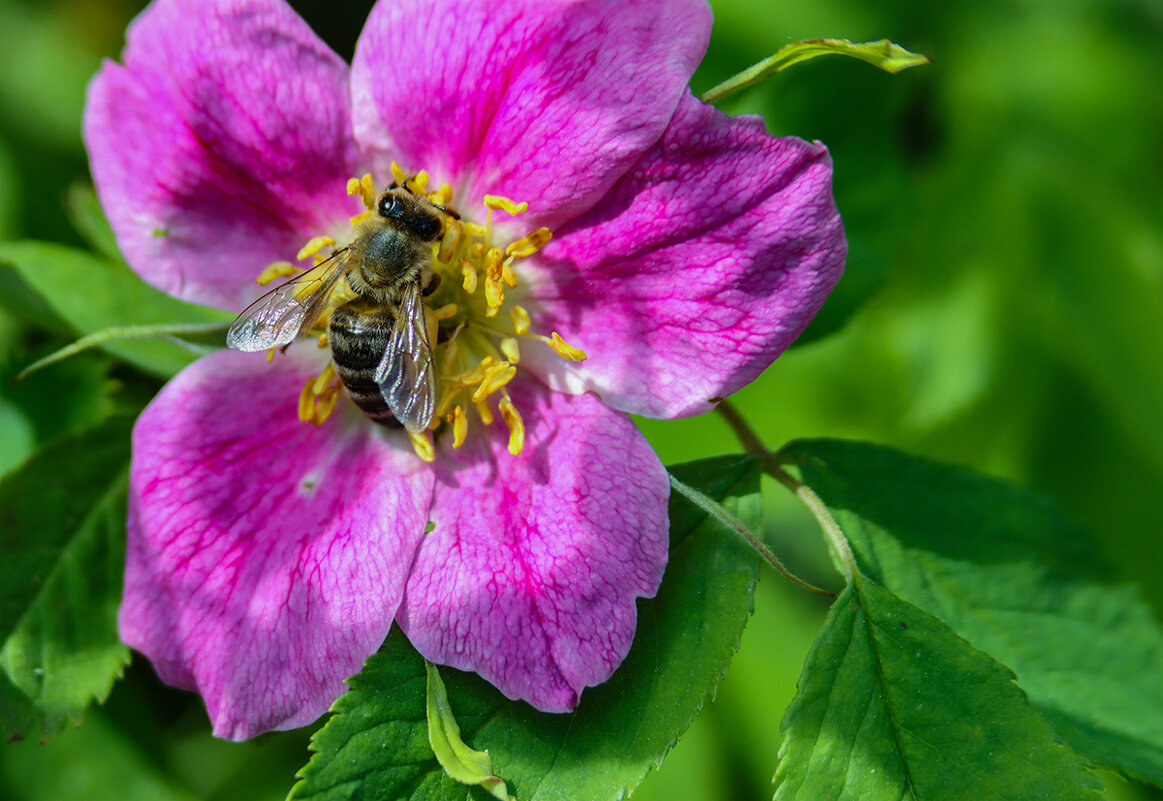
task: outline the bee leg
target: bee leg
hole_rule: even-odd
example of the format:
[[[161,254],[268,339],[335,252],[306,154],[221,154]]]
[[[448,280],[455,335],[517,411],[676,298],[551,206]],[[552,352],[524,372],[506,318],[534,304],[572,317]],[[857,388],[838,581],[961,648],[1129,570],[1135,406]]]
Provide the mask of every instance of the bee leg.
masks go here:
[[[439,273],[433,272],[427,284],[424,288],[422,294],[425,298],[429,296],[441,285],[442,277]]]

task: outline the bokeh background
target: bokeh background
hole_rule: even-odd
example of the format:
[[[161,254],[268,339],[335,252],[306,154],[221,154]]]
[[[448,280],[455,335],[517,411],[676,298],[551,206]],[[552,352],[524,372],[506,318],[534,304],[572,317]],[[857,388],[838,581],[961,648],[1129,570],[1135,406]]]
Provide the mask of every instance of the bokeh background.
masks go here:
[[[1163,117],[1163,6],[1156,0],[813,0],[715,0],[715,31],[706,61],[693,82],[697,93],[794,40],[824,36],[892,40],[936,58],[933,65],[892,76],[855,61],[831,57],[806,63],[722,104],[730,113],[762,113],[772,133],[822,140],[835,159],[835,192],[852,243],[847,274],[810,333],[734,401],[772,448],[796,437],[831,436],[870,440],[1005,477],[1050,496],[1090,529],[1104,554],[1163,611]],[[306,755],[307,732],[275,734],[241,745],[212,740],[199,700],[163,687],[139,658],[104,706],[49,743],[22,742],[0,748],[0,800],[19,801],[283,799]],[[0,240],[32,238],[83,244],[66,211],[89,178],[79,128],[86,83],[103,57],[117,57],[128,20],[145,4],[126,0],[0,0],[4,68],[0,72]],[[827,605],[768,573],[762,581],[741,651],[713,702],[636,799],[769,799],[781,718]],[[91,352],[10,386],[18,369],[74,337],[48,310],[29,303],[9,270],[0,268],[0,472],[18,465],[39,444],[108,415],[140,408],[159,384],[102,353]],[[838,585],[812,520],[774,484],[768,487],[766,537],[795,570],[819,584]],[[641,423],[667,464],[739,450],[721,418]],[[369,2],[315,0],[292,3],[336,50],[349,58]],[[1105,775],[1113,799],[1161,799],[1163,793]]]

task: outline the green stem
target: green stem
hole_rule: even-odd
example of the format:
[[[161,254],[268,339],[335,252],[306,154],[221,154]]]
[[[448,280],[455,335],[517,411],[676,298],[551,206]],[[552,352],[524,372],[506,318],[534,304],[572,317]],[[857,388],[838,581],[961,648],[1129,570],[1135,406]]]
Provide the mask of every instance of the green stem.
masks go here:
[[[812,592],[832,597],[834,593],[811,585],[789,571],[760,538],[748,529],[746,525],[714,500],[696,489],[684,483],[671,474],[670,481],[672,487],[718,522],[733,531],[752,547],[773,568],[797,585]]]
[[[823,501],[812,489],[785,470],[779,456],[770,452],[763,444],[749,424],[739,413],[729,401],[724,400],[719,403],[717,410],[726,420],[748,453],[760,460],[766,473],[794,493],[814,516],[838,557],[847,583],[851,583],[856,569],[854,556],[846,537]]]
[[[205,324],[164,324],[129,326],[107,328],[87,335],[24,368],[14,379],[13,383],[19,382],[34,372],[84,351],[110,342],[139,339],[196,335],[213,333],[219,331],[225,332],[228,325],[220,323],[207,323]]]

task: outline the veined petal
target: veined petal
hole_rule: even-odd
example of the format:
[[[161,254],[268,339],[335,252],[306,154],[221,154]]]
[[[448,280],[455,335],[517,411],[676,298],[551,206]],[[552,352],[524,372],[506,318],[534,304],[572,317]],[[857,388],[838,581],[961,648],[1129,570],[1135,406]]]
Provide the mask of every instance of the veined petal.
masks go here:
[[[530,348],[522,363],[555,388],[571,392],[597,391],[607,404],[624,411],[658,417],[679,417],[701,413],[757,377],[808,325],[841,275],[847,248],[843,228],[831,192],[832,163],[824,146],[794,138],[772,138],[757,117],[729,117],[687,95],[666,133],[593,210],[561,230],[539,258],[540,276],[527,266],[530,311],[536,308],[540,327],[556,329],[571,344],[588,353],[587,361],[569,364],[544,349]]]
[[[527,427],[524,451],[517,458],[506,452],[504,431],[474,432],[462,449],[454,451],[443,441],[436,462],[437,482],[431,518],[436,527],[425,536],[412,570],[398,620],[413,644],[428,660],[478,672],[509,697],[525,699],[542,711],[572,710],[583,688],[606,681],[628,652],[636,626],[635,598],[655,594],[667,559],[669,485],[665,470],[628,417],[606,408],[592,395],[570,396],[549,392],[535,380],[518,378],[508,386]]]
[[[352,80],[356,138],[382,165],[395,158],[408,169],[422,168],[452,183],[457,196],[477,199],[487,192],[529,201],[534,225],[554,225],[589,208],[662,133],[707,45],[712,17],[704,0],[572,0],[513,0],[503,3],[482,3],[477,0],[395,0],[377,3],[361,36],[354,59]]]
[[[319,429],[299,421],[295,405],[312,365],[291,354],[268,366],[261,356],[224,351],[199,360],[169,383],[139,418],[134,433],[125,596],[119,620],[123,640],[149,658],[164,681],[201,693],[218,736],[239,740],[267,730],[299,727],[319,717],[344,690],[343,683],[383,641],[397,608],[414,551],[425,527],[433,480],[430,468],[417,460],[404,435],[390,435],[369,424],[350,407],[346,421],[340,411]]]
[[[305,240],[362,209],[343,192],[359,156],[351,135],[348,68],[282,0],[155,0],[130,26],[122,65],[107,61],[89,86],[83,127],[97,190],[126,259],[148,282],[184,299],[235,310],[255,296],[254,278],[265,265],[296,253]]]

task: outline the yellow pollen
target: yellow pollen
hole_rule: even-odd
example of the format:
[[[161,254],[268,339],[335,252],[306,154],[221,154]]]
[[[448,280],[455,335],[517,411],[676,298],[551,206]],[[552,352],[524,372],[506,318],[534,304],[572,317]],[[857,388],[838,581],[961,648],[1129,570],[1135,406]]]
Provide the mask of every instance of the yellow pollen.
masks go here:
[[[269,265],[262,271],[257,279],[259,285],[265,286],[277,279],[294,275],[300,271],[297,267],[286,261],[276,261]]]
[[[411,432],[410,430],[409,435],[414,451],[421,460],[430,463],[434,461],[435,456],[433,444],[427,432]]]
[[[349,220],[350,225],[355,226],[373,217],[374,211],[369,210],[351,217]]]
[[[496,247],[491,247],[485,255],[484,263],[486,276],[494,280],[498,280],[501,276],[503,256],[502,251]]]
[[[459,306],[455,303],[448,303],[433,311],[433,315],[437,321],[440,321],[453,318],[459,311]]]
[[[524,202],[519,203],[503,196],[486,194],[484,197],[484,203],[487,208],[491,210],[504,210],[509,214],[514,216],[518,214],[523,213],[528,210],[528,203]]]
[[[315,380],[313,387],[313,393],[318,396],[323,394],[326,389],[336,378],[336,373],[331,363],[330,362]]]
[[[273,363],[273,362],[277,348],[272,347],[266,351],[266,360],[268,364]]]
[[[477,273],[475,268],[471,262],[467,260],[462,260],[461,266],[463,277],[463,289],[470,295],[474,293],[477,287]]]
[[[494,392],[505,386],[516,374],[516,368],[508,362],[502,361],[489,369],[472,395],[473,403],[480,403],[484,401]]]
[[[510,312],[510,318],[512,322],[515,333],[522,335],[526,334],[529,330],[531,322],[530,316],[525,308],[519,305],[514,305]]]
[[[359,178],[352,178],[348,179],[346,187],[347,193],[350,196],[354,196],[360,193],[361,183]]]
[[[487,229],[475,223],[469,222],[462,222],[462,225],[465,229],[472,237],[481,238],[485,237],[488,233]],[[473,255],[477,255],[475,251]]]
[[[485,296],[487,305],[486,316],[491,317],[495,316],[499,308],[503,305],[504,299],[504,293],[503,288],[500,282],[494,279],[485,277]]]
[[[447,182],[429,195],[429,199],[434,203],[440,206],[445,206],[452,200],[452,188]]]
[[[420,194],[426,194],[429,180],[429,176],[425,170],[420,170],[411,181],[414,186],[418,188]]]
[[[448,419],[453,429],[453,448],[456,449],[462,447],[467,435],[468,418],[462,406],[458,404],[453,407]]]
[[[514,337],[506,337],[501,340],[499,348],[508,361],[516,365],[520,359],[520,352],[518,342]]]
[[[502,262],[501,275],[502,281],[513,290],[517,287],[517,280],[515,272],[512,269],[512,257],[508,257]]]
[[[587,357],[586,353],[582,350],[569,345],[555,330],[550,338],[540,337],[546,344],[559,355],[568,360],[577,362],[584,361]]]
[[[390,167],[393,177],[395,183],[400,186],[404,186],[408,176],[396,161],[392,161]]]
[[[523,451],[525,432],[523,421],[509,396],[505,394],[498,403],[499,410],[510,432],[508,447],[509,452],[515,456]]]
[[[298,253],[296,257],[297,260],[302,260],[314,255],[324,248],[335,244],[335,240],[328,236],[317,236],[308,241]]]
[[[520,239],[509,244],[506,248],[506,254],[518,257],[526,257],[536,252],[552,239],[552,232],[547,228],[543,227],[535,230]]]
[[[495,361],[490,355],[481,360],[479,364],[469,372],[459,378],[460,383],[466,387],[477,384],[483,380],[489,369],[494,365]]]
[[[480,403],[473,403],[482,421],[486,425],[491,425],[494,420],[493,413],[487,401]]]
[[[445,231],[436,256],[437,260],[442,264],[446,264],[450,263],[452,258],[455,254],[457,246],[461,238],[461,225],[453,223],[448,225]]]
[[[317,345],[319,349],[326,349],[329,345],[329,339],[328,335],[326,331],[319,334]]]

